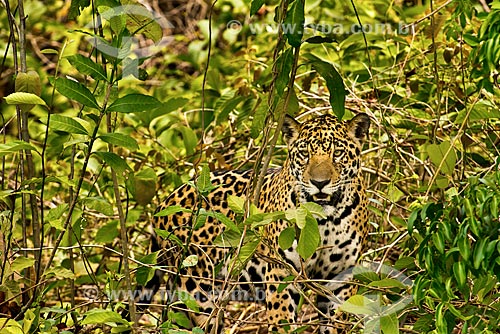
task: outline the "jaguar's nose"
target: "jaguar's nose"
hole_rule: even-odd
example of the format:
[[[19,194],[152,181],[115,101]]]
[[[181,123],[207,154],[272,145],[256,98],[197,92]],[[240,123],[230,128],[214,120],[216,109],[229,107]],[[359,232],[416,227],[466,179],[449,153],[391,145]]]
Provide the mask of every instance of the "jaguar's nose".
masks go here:
[[[317,180],[311,179],[310,181],[312,185],[313,185],[321,192],[324,187],[330,183],[330,180]]]

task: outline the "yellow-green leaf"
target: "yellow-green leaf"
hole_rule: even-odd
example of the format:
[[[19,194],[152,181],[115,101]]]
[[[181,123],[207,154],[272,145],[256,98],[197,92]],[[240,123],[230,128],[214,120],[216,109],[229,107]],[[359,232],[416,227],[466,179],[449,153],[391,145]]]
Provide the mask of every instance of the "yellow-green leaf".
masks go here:
[[[16,105],[42,105],[46,106],[46,105],[45,101],[38,96],[32,93],[20,92],[17,92],[10,94],[4,98],[7,104]]]
[[[449,141],[445,141],[439,144],[431,144],[427,146],[427,152],[431,161],[437,168],[441,165],[441,171],[445,174],[451,176],[454,170],[456,163],[456,154],[454,149],[451,145]]]
[[[29,258],[22,256],[20,256],[16,258],[11,265],[11,270],[14,271],[20,271],[26,268],[33,266],[35,262],[35,259],[33,258]]]

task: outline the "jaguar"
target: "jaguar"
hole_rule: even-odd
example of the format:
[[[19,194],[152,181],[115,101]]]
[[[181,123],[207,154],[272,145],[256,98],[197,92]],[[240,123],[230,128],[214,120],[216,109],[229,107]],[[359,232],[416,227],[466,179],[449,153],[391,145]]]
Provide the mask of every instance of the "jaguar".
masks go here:
[[[302,289],[299,282],[290,282],[285,286],[279,283],[291,275],[321,282],[322,287],[341,300],[348,298],[353,292],[352,284],[338,283],[333,278],[355,265],[363,250],[368,231],[368,219],[367,198],[361,170],[361,151],[368,134],[370,119],[366,114],[361,113],[346,121],[340,121],[334,116],[325,114],[310,119],[302,123],[287,115],[282,128],[282,136],[288,150],[288,155],[281,168],[269,170],[265,176],[256,206],[263,212],[285,211],[296,208],[302,203],[313,202],[321,206],[325,214],[317,218],[321,240],[317,249],[310,258],[304,260],[298,254],[296,240],[289,249],[282,250],[279,246],[278,239],[281,232],[290,225],[284,220],[278,220],[262,227],[262,238],[254,254],[242,271],[238,281],[247,283],[238,286],[255,292],[262,286],[262,298],[266,305],[267,333],[281,333],[297,324],[297,309]],[[174,207],[177,212],[166,215],[154,216],[153,227],[168,232],[168,237],[153,237],[153,249],[161,250],[158,262],[167,269],[158,271],[143,289],[155,292],[159,289],[166,270],[168,288],[190,293],[198,300],[199,312],[187,312],[192,325],[207,328],[207,333],[223,333],[220,308],[223,308],[223,296],[212,293],[227,283],[231,248],[217,246],[216,238],[222,236],[227,227],[214,215],[206,215],[205,222],[200,224],[193,213],[195,208],[202,208],[208,212],[218,212],[233,220],[235,215],[228,205],[228,196],[246,197],[252,186],[253,171],[232,170],[211,173],[211,181],[214,187],[208,194],[201,195],[192,183],[184,184],[171,193],[157,208],[156,213]],[[337,311],[338,303],[327,294],[318,293],[315,304],[319,315],[319,332],[323,334],[341,333],[345,331]],[[198,259],[194,265],[185,265],[184,260],[190,255]],[[147,304],[151,300],[141,300]]]

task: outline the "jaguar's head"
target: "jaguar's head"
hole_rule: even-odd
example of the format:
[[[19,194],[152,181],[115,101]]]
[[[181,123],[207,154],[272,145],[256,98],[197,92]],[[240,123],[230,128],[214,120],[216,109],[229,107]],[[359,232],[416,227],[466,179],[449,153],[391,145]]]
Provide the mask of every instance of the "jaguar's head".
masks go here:
[[[290,168],[290,173],[296,179],[300,194],[300,201],[315,202],[323,206],[334,205],[339,201],[346,186],[356,180],[360,171],[361,161],[360,157],[362,145],[368,134],[371,119],[365,114],[359,114],[348,121],[339,122],[336,117],[329,115],[323,115],[301,123],[292,118],[287,116],[282,131],[284,140],[289,148],[287,168]]]

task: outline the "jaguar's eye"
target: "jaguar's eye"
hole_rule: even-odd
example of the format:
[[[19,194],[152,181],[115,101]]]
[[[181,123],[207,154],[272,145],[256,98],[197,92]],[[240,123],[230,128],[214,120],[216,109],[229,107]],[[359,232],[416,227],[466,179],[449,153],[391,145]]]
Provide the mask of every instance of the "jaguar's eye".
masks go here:
[[[300,158],[307,158],[308,154],[308,151],[306,150],[298,150],[297,153]]]
[[[333,155],[334,155],[335,158],[338,158],[344,155],[345,151],[343,150],[338,149],[336,150],[335,150]]]

